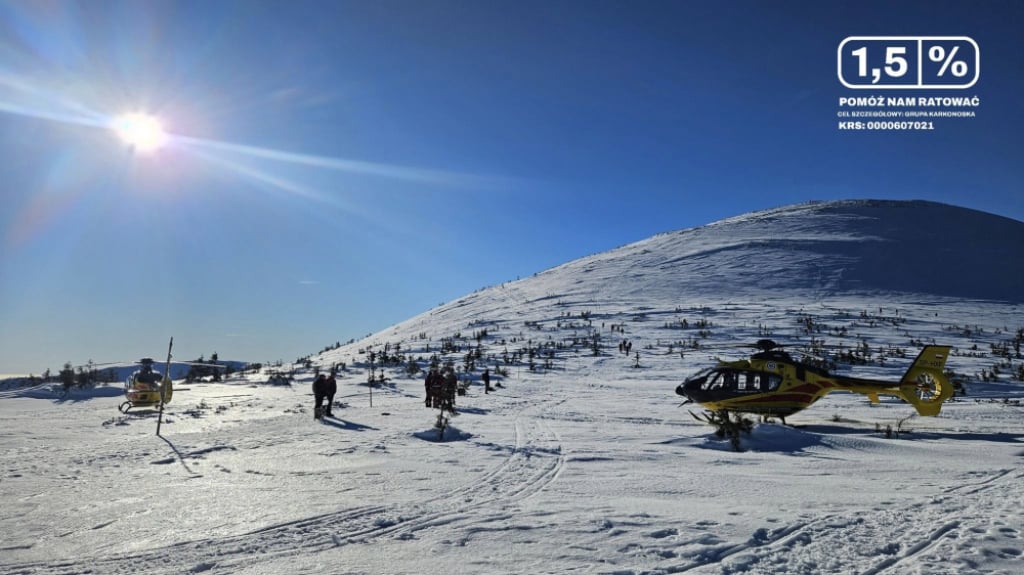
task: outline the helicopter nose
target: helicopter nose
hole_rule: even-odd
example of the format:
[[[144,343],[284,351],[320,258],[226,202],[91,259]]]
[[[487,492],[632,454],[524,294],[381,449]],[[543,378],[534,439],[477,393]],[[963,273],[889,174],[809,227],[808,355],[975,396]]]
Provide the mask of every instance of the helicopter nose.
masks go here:
[[[707,378],[707,374],[698,374],[685,380],[676,388],[677,395],[683,396],[696,402],[695,395],[700,395],[702,386]]]
[[[692,400],[693,398],[694,392],[699,392],[703,378],[691,378],[680,384],[676,389],[677,394]]]

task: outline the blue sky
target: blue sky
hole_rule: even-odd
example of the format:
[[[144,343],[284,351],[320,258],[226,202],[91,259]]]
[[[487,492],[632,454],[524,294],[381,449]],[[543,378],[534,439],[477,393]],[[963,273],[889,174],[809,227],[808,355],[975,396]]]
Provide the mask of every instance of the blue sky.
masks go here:
[[[816,199],[864,198],[931,199],[1024,219],[1024,56],[1017,35],[1024,26],[1024,4],[1013,2],[883,2],[323,1],[318,2],[0,2],[0,373],[39,372],[65,363],[116,361],[160,354],[173,334],[179,359],[218,352],[222,358],[285,361],[385,327],[466,293],[669,230],[691,227],[757,209]],[[971,90],[898,94],[980,96],[977,119],[943,119],[932,132],[845,132],[837,129],[838,97],[872,95],[842,87],[836,76],[836,48],[845,37],[857,35],[966,35],[981,45],[981,79]],[[138,154],[107,126],[128,111],[154,114],[172,136],[166,147]]]

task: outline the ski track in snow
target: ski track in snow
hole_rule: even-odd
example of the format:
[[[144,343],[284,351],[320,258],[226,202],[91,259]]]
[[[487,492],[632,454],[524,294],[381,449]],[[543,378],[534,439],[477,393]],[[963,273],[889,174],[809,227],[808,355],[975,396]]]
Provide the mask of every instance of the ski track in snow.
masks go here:
[[[272,557],[277,558],[319,552],[332,547],[354,544],[371,544],[379,538],[403,539],[413,537],[419,531],[442,527],[469,531],[484,529],[490,523],[511,518],[510,507],[534,495],[556,480],[565,463],[557,434],[540,415],[562,403],[557,400],[551,403],[534,399],[518,412],[514,421],[514,446],[503,461],[476,479],[448,492],[443,496],[415,506],[369,506],[316,516],[263,528],[243,535],[186,542],[140,552],[77,559],[75,562],[35,563],[3,567],[2,573],[29,573],[45,575],[66,575],[83,573],[82,564],[88,564],[89,572],[114,574],[127,573],[180,573],[181,565],[167,566],[170,557],[188,557],[197,565],[191,572],[234,569]],[[223,449],[236,449],[226,445],[187,452],[182,457],[195,457]],[[151,461],[156,464],[171,463],[174,458]]]
[[[650,573],[667,573],[772,574],[857,573],[861,575],[994,573],[999,571],[978,570],[982,557],[974,562],[971,557],[984,551],[994,541],[1000,545],[1005,560],[1021,556],[1022,520],[1015,494],[1020,490],[1014,482],[1024,479],[1024,473],[1004,471],[989,477],[980,490],[970,490],[977,483],[969,482],[944,491],[961,491],[957,497],[928,497],[901,509],[875,508],[871,514],[833,515],[782,528],[755,532],[747,543],[694,551],[689,563],[664,568]],[[847,566],[862,563],[873,565],[865,570],[852,570]],[[990,488],[999,494],[970,497]]]

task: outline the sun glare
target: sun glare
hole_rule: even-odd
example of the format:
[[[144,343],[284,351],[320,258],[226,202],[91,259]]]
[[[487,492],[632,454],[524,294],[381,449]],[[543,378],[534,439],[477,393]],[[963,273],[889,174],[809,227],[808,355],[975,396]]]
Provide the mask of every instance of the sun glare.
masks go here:
[[[152,152],[160,148],[168,139],[158,118],[145,114],[135,113],[121,116],[116,119],[113,124],[114,129],[125,143],[140,152],[145,153]]]

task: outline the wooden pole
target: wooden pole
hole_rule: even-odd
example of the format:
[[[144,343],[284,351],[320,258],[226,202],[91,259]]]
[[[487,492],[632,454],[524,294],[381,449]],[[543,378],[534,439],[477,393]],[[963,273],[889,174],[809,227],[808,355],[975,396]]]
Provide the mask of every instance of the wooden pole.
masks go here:
[[[156,435],[160,436],[160,431],[162,423],[162,418],[164,407],[165,382],[161,380],[160,399],[160,405]],[[173,339],[173,335],[170,339],[164,373],[164,380],[171,380],[170,367],[172,355]]]

